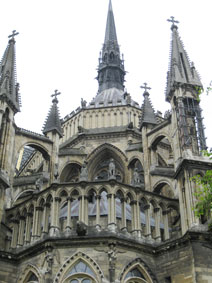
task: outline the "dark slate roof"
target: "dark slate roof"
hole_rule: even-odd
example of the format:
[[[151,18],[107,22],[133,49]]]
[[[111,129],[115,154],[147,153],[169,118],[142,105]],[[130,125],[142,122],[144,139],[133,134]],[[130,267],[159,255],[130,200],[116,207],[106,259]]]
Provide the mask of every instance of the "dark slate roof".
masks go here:
[[[5,51],[0,64],[0,98],[5,96],[7,100],[11,107],[14,109],[15,113],[19,111],[20,111],[20,98],[18,93],[19,89],[19,84],[17,84],[16,77],[16,59],[15,44],[15,40],[13,36],[9,41],[8,45]]]
[[[144,124],[149,124],[156,125],[157,123],[157,121],[155,113],[153,108],[149,97],[149,93],[145,91],[143,95],[144,95],[144,101],[142,107],[142,113],[140,127],[141,129]]]
[[[63,130],[62,130],[60,118],[59,114],[58,105],[57,107],[58,102],[57,98],[54,98],[52,102],[54,102],[53,103],[43,127],[43,133],[45,134],[51,131],[57,131],[61,138],[63,135]]]
[[[140,108],[139,104],[133,100],[131,99],[130,95],[122,90],[118,89],[114,87],[115,88],[111,88],[104,90],[96,95],[88,106],[87,108],[97,108],[115,106],[130,105],[135,107]]]
[[[178,28],[174,23],[171,28],[172,32],[171,51],[171,58],[170,63],[169,70],[167,74],[166,100],[170,100],[172,90],[176,84],[188,84],[190,85],[202,87],[202,82],[201,84],[200,78],[192,62],[190,62],[189,58],[184,48],[184,46],[178,32]]]

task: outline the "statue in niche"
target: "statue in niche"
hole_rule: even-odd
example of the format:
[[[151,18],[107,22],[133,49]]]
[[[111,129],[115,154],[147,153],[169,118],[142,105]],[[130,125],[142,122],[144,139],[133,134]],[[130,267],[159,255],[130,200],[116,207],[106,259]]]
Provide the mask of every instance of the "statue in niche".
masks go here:
[[[88,181],[88,175],[87,164],[85,161],[83,165],[82,165],[80,174],[79,181]]]
[[[116,178],[115,175],[115,165],[114,160],[115,159],[111,158],[109,164],[109,179],[115,179]]]
[[[132,182],[134,186],[139,186],[140,181],[140,177],[138,172],[138,168],[134,168],[133,175],[133,182]]]

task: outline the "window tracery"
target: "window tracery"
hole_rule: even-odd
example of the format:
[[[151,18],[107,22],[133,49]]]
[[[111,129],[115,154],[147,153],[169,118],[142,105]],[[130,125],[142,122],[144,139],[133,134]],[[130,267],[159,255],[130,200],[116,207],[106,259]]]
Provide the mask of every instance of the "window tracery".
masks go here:
[[[67,274],[66,281],[65,279],[64,283],[94,283],[96,282],[95,277],[96,277],[93,271],[84,261],[80,260],[75,264]]]

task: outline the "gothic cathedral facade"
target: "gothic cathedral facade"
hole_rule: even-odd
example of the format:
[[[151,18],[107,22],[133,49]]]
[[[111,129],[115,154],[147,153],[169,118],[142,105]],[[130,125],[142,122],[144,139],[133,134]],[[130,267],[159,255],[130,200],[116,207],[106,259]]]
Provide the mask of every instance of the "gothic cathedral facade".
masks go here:
[[[55,91],[50,109],[41,135],[17,126],[14,121],[15,114],[20,111],[19,85],[16,81],[15,66],[15,32],[11,35],[0,65],[0,283],[27,283],[31,282],[48,283],[113,283],[175,283],[212,282],[211,235],[207,227],[207,219],[199,219],[194,215],[195,197],[195,185],[191,178],[197,174],[203,175],[205,171],[212,168],[212,162],[201,154],[206,148],[198,91],[203,87],[198,74],[186,53],[174,18],[170,18],[172,36],[170,65],[167,78],[166,99],[172,108],[163,116],[154,110],[151,102],[149,87],[144,83],[143,103],[141,107],[125,89],[124,84],[126,72],[118,43],[112,5],[109,1],[105,38],[102,50],[100,54],[97,78],[99,87],[96,97],[89,104],[82,98],[80,107],[62,119],[59,115],[58,100],[59,91]]]

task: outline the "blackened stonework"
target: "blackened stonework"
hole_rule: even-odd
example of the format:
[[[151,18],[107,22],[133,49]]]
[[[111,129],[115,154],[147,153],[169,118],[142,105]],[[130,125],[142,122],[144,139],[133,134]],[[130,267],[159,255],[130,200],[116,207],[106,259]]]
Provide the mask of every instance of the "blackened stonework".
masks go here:
[[[74,112],[72,108],[64,119],[60,119],[58,103],[58,90],[53,95],[53,101],[41,134],[17,126],[13,120],[20,106],[14,95],[18,98],[18,90],[14,74],[15,60],[14,31],[0,66],[0,283],[133,283],[208,283],[212,282],[211,233],[208,229],[208,219],[206,215],[200,220],[195,216],[194,209],[197,200],[194,195],[195,184],[190,180],[195,174],[204,175],[205,171],[212,169],[212,161],[207,157],[202,156],[201,150],[206,148],[206,144],[200,106],[197,96],[197,86],[201,88],[201,83],[193,65],[189,61],[179,36],[175,19],[171,17],[172,29],[171,62],[168,76],[166,98],[172,108],[163,115],[160,111],[155,111],[151,99],[150,89],[144,82],[144,101],[135,102],[132,95],[124,90],[124,79],[125,75],[124,62],[120,55],[111,0],[109,0],[105,39],[99,61],[98,76],[99,88],[98,93],[88,105],[83,98],[80,106]]]

